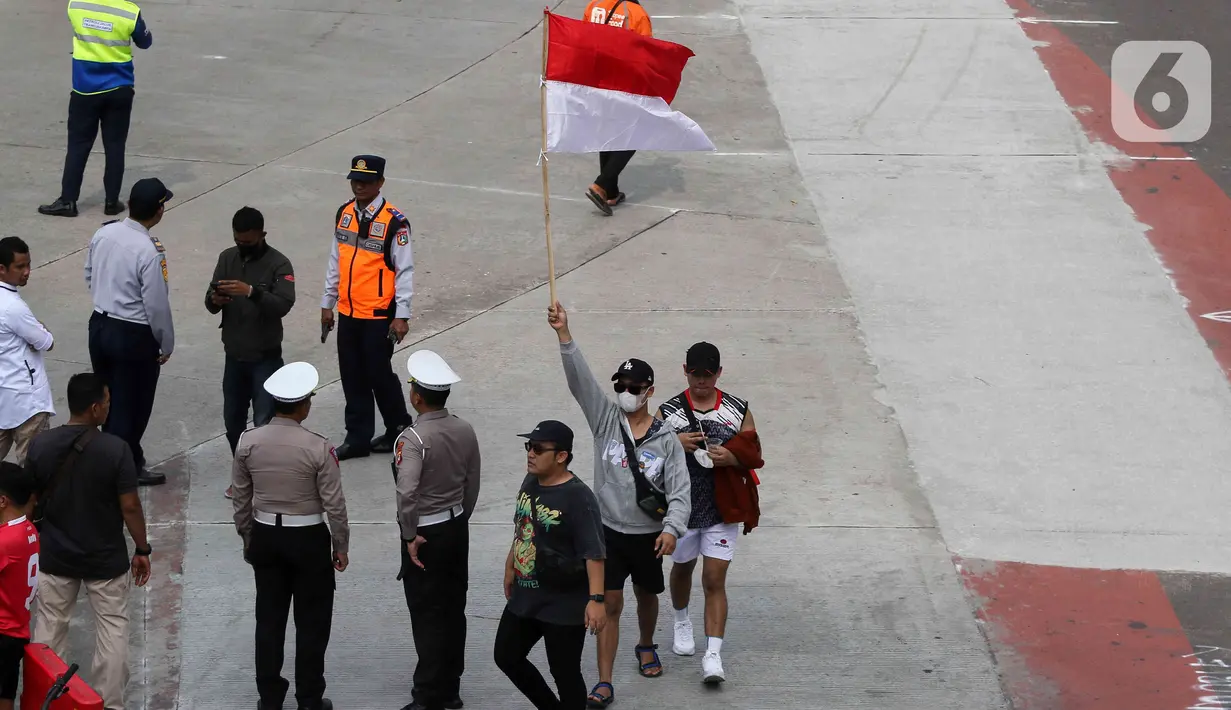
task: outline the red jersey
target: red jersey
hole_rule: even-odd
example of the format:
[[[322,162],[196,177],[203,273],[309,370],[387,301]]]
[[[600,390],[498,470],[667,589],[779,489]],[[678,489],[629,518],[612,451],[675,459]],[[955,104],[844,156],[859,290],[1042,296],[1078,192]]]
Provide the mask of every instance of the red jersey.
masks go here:
[[[36,594],[39,552],[39,541],[37,531],[26,517],[22,516],[0,527],[0,634],[23,639],[30,639],[30,608]]]

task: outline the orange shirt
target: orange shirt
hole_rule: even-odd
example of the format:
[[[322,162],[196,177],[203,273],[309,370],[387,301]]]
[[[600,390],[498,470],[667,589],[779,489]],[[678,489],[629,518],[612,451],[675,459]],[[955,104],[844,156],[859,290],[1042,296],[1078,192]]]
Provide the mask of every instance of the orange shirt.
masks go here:
[[[647,12],[642,8],[640,4],[631,0],[591,0],[584,13],[583,20],[595,23],[627,28],[644,36],[652,36],[651,20]],[[614,9],[616,14],[611,14]]]

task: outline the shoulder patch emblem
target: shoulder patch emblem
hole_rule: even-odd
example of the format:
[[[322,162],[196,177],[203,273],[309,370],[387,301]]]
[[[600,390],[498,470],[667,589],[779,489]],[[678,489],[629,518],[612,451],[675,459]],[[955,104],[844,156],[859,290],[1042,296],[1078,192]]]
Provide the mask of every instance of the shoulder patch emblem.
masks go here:
[[[284,276],[284,279],[289,282],[294,282],[295,280],[294,275],[292,274],[288,274]]]
[[[165,252],[165,248],[159,239],[155,238],[151,240],[159,254]]]
[[[335,465],[341,465],[335,447],[330,446],[329,452],[335,463]]]
[[[395,455],[394,459],[395,465],[400,465],[402,458],[403,450],[405,441],[398,439],[395,449]]]
[[[410,237],[409,230],[403,229],[398,232],[396,237],[396,241],[399,246],[406,246],[409,242]]]
[[[165,283],[169,283],[168,267],[165,257],[161,261],[161,270],[163,278]]]
[[[352,222],[353,218],[351,214],[347,213],[342,216],[340,227],[344,228],[349,228]]]
[[[371,223],[370,232],[370,236],[375,237],[380,237],[384,236],[386,229],[385,223],[379,222]]]

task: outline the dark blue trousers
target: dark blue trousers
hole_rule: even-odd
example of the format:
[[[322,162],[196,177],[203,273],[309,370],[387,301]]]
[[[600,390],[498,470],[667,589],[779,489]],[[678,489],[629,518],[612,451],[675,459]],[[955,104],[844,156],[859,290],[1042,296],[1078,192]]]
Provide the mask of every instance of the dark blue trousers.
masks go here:
[[[388,338],[390,319],[362,319],[338,314],[337,338],[340,372],[345,400],[346,443],[357,450],[368,450],[375,433],[375,409],[379,408],[386,431],[397,431],[412,423],[399,378],[394,374],[391,363],[394,346]]]
[[[223,413],[227,439],[233,455],[240,436],[247,427],[250,404],[254,426],[261,426],[269,422],[273,415],[273,399],[264,388],[264,382],[284,364],[281,358],[270,358],[258,361],[242,361],[226,356],[223,379]]]
[[[89,322],[88,346],[93,372],[104,379],[110,392],[110,413],[101,430],[126,440],[131,448],[138,471],[142,470],[146,463],[141,443],[152,412],[161,366],[158,362],[159,348],[150,326],[116,319],[94,311]]]

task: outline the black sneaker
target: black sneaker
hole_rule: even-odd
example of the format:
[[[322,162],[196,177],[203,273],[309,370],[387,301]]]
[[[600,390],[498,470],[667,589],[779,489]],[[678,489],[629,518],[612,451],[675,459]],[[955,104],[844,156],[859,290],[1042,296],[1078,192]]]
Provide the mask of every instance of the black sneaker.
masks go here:
[[[138,474],[137,479],[139,486],[163,485],[166,481],[166,477],[164,473],[151,472],[143,468]]]
[[[339,461],[370,456],[371,452],[370,448],[358,448],[349,443],[344,443],[337,447],[335,451],[337,457]]]
[[[125,211],[125,207],[123,203],[117,200],[110,200],[105,203],[104,211],[105,215],[112,216],[118,215]]]
[[[405,427],[388,431],[383,434],[372,439],[370,443],[370,450],[374,453],[389,453],[393,451],[395,443]]]
[[[39,206],[38,211],[42,214],[52,216],[74,217],[78,216],[78,211],[76,201],[66,201],[59,198],[51,204]]]

